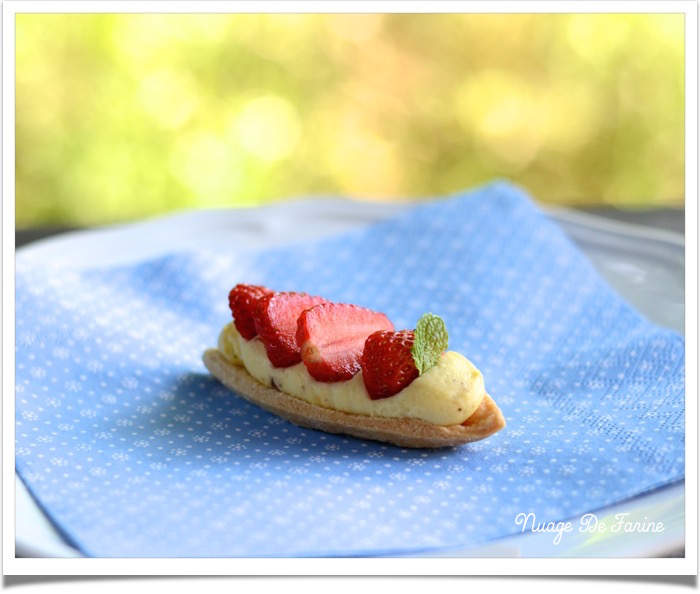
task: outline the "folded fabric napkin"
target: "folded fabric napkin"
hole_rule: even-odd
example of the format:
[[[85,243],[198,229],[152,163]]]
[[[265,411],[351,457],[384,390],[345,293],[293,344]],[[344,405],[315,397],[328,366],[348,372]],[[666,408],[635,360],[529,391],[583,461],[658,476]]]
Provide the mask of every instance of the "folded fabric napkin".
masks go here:
[[[475,191],[417,206],[394,218],[342,236],[276,249],[236,254],[180,253],[136,264],[68,273],[51,267],[24,266],[18,256],[16,276],[16,468],[31,493],[66,538],[88,556],[143,557],[322,556],[403,554],[456,549],[521,532],[514,516],[532,511],[539,519],[558,522],[684,478],[684,340],[678,334],[651,324],[613,292],[569,239],[520,190],[500,182]],[[237,282],[261,283],[277,290],[303,291],[385,312],[398,328],[411,328],[427,310],[443,317],[450,333],[450,349],[463,353],[482,370],[488,391],[504,412],[508,427],[481,443],[441,450],[413,450],[299,428],[233,395],[207,374],[200,357],[229,319],[227,292]]]

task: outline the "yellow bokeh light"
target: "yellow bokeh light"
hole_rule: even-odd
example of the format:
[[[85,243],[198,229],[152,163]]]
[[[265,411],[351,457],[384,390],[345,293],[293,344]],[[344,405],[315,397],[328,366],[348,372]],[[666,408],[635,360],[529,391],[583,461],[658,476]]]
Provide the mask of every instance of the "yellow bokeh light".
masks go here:
[[[145,76],[141,82],[139,89],[139,99],[144,109],[152,119],[165,128],[177,128],[183,126],[197,110],[200,104],[193,82],[184,72],[179,72],[169,68],[165,68],[154,71]]]
[[[18,226],[45,224],[101,224],[185,207],[250,205],[290,196],[347,194],[354,196],[403,199],[449,193],[504,176],[523,186],[541,201],[568,205],[604,203],[656,205],[682,205],[684,198],[684,14],[203,14],[79,14],[19,14],[16,19],[16,95],[15,126],[16,218]]]
[[[235,194],[241,182],[243,165],[240,156],[235,153],[235,147],[219,136],[210,132],[198,132],[180,138],[170,156],[170,169],[190,190],[197,198],[199,204],[207,206],[218,206],[228,203]]]
[[[573,153],[592,139],[599,131],[605,120],[604,105],[597,98],[593,89],[583,85],[579,82],[566,80],[553,84],[550,90],[541,100],[540,106],[542,133],[550,150],[567,153]]]
[[[382,27],[383,15],[379,14],[338,14],[325,16],[325,24],[327,28],[334,36],[347,41],[358,43],[367,41],[377,35]]]
[[[333,126],[326,132],[332,135],[334,141],[329,143],[324,154],[320,156],[343,191],[356,197],[379,197],[390,195],[395,192],[400,183],[402,175],[397,153],[397,146],[389,139],[379,136],[374,132],[371,124],[367,119],[348,109],[341,119],[332,118],[332,113],[326,113],[326,126]]]
[[[566,32],[571,48],[582,57],[592,63],[600,65],[624,48],[631,29],[631,24],[629,20],[619,15],[612,15],[607,19],[600,19],[598,15],[590,14],[571,15],[567,23]]]
[[[299,117],[296,110],[289,102],[282,98],[274,95],[266,95],[254,99],[244,106],[235,124],[235,135],[241,146],[247,151],[259,159],[270,162],[278,161],[287,157],[296,149],[301,137],[301,126]]]
[[[516,75],[502,70],[486,70],[475,77],[468,79],[461,89],[458,97],[457,114],[465,130],[472,132],[475,136],[477,144],[487,152],[486,158],[496,159],[512,168],[522,167],[534,158],[542,142],[542,115],[539,98],[534,90]]]

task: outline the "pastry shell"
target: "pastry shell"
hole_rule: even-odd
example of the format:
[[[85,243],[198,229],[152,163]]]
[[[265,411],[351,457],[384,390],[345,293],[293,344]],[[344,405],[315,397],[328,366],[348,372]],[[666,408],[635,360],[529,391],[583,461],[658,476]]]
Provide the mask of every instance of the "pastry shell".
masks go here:
[[[442,426],[414,418],[391,418],[353,414],[315,405],[293,396],[264,385],[251,376],[244,368],[233,364],[217,349],[212,348],[204,351],[203,360],[208,370],[225,386],[247,400],[298,425],[304,427],[379,441],[410,448],[437,448],[457,446],[487,438],[505,427],[505,420],[499,408],[491,397],[486,394],[479,408],[461,425]]]

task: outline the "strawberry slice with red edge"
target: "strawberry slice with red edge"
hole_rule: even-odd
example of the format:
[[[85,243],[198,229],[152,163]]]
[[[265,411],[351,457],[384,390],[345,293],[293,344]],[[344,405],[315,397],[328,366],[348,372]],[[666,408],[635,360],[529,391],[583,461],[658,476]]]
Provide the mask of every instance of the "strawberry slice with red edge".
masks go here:
[[[296,340],[297,322],[299,317],[303,311],[326,301],[321,297],[313,296],[299,292],[280,292],[267,295],[260,298],[255,305],[254,316],[256,331],[265,348],[269,361],[276,367],[289,367],[301,362],[301,352]]]
[[[229,293],[229,304],[233,317],[235,327],[244,339],[249,340],[255,337],[258,333],[255,326],[254,315],[255,305],[260,298],[274,292],[263,286],[244,284],[241,283],[236,285]]]
[[[364,383],[370,398],[374,400],[389,397],[399,393],[423,373],[435,365],[443,352],[447,349],[448,337],[444,322],[441,318],[432,314],[426,314],[419,320],[415,331],[405,330],[394,332],[381,331],[371,334],[366,340],[360,360]]]
[[[381,330],[393,330],[394,326],[384,314],[352,304],[328,302],[315,306],[301,313],[298,320],[296,339],[301,352],[301,357],[310,375],[315,379],[322,382],[335,382],[351,379],[360,369],[360,359],[367,337],[374,332]]]
[[[409,330],[402,330],[397,332],[383,331],[375,332],[367,338],[360,360],[364,383],[370,398],[374,400],[393,396],[402,390],[420,375],[411,352],[414,341],[414,332]]]

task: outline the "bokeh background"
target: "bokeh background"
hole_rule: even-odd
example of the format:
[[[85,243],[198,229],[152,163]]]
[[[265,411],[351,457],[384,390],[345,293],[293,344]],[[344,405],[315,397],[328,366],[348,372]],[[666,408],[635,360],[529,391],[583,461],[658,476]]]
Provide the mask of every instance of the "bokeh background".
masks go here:
[[[523,186],[542,203],[562,205],[677,206],[684,202],[684,20],[683,14],[357,15],[23,14],[16,16],[16,227],[48,225],[83,226],[131,220],[185,208],[253,206],[308,195],[343,195],[365,200],[425,200],[503,177]]]

